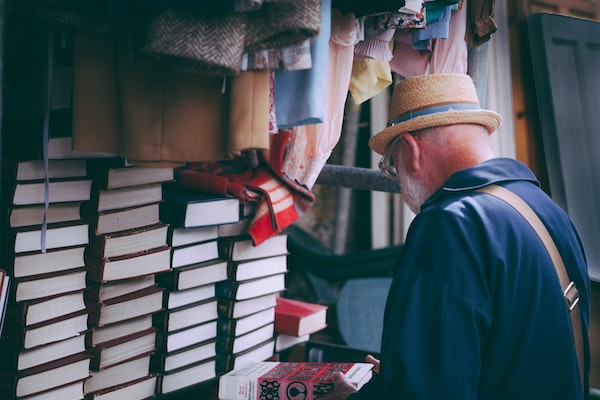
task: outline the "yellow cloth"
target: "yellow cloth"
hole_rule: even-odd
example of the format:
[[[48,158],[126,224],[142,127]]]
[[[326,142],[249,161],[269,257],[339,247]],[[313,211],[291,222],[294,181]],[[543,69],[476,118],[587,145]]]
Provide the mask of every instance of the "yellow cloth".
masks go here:
[[[366,58],[353,61],[352,72],[349,88],[351,94],[356,104],[360,104],[373,97],[392,84],[392,75],[389,61]]]

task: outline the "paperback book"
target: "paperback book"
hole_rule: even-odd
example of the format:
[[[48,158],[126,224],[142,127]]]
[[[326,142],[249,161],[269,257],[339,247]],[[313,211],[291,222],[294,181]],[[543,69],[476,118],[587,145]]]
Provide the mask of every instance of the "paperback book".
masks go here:
[[[219,382],[218,395],[220,400],[257,400],[261,398],[284,398],[292,393],[306,400],[315,400],[323,397],[333,391],[333,384],[331,380],[334,373],[339,372],[343,373],[347,381],[358,389],[371,379],[373,365],[368,363],[336,362],[323,363],[303,362],[258,362],[256,363],[249,363],[239,369],[235,369],[220,377]]]
[[[325,305],[307,302],[289,298],[279,297],[275,309],[275,329],[277,332],[294,336],[302,336],[314,333],[327,327],[327,313],[328,307]]]

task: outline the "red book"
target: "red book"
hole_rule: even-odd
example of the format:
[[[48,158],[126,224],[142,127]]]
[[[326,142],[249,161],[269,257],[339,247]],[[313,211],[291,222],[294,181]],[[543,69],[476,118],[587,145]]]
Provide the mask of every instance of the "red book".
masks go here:
[[[326,327],[326,315],[328,307],[324,305],[312,303],[280,297],[279,296],[275,310],[275,331],[279,333],[294,336],[301,336],[314,333]]]
[[[372,376],[372,364],[347,362],[328,362],[324,363],[308,362],[259,362],[257,363],[249,363],[224,375],[219,378],[218,397],[223,400],[252,400],[260,398],[295,398],[307,400],[313,400],[318,399],[333,391],[332,375],[336,372],[342,372],[348,381],[358,389],[364,385]]]

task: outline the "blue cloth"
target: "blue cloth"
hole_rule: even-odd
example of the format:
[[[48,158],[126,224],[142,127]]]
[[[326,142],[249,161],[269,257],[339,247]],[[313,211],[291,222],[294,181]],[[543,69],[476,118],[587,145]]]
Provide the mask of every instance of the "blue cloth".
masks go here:
[[[329,41],[331,33],[331,0],[323,0],[321,4],[321,30],[319,36],[311,40],[311,48],[312,68],[304,70],[285,71],[280,69],[275,70],[275,111],[277,126],[282,129],[301,125],[316,124],[324,122],[325,116],[326,95],[329,60]]]
[[[589,282],[585,257],[580,239],[570,219],[539,187],[534,175],[523,163],[507,158],[497,158],[458,172],[451,176],[442,187],[428,199],[412,223],[402,252],[399,258],[386,306],[382,344],[381,374],[350,398],[415,399],[530,399],[558,400],[587,398],[589,369]],[[496,182],[516,193],[533,208],[550,232],[567,267],[568,274],[579,289],[582,325],[584,336],[586,386],[582,393],[569,319],[554,267],[538,236],[518,213],[503,201],[489,195],[471,190]]]

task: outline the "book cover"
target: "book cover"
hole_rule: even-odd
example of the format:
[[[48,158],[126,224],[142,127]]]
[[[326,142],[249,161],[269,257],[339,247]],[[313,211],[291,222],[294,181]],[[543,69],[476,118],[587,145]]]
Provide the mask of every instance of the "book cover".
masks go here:
[[[143,356],[124,362],[114,365],[98,371],[91,371],[89,378],[85,380],[84,387],[84,392],[87,394],[123,385],[134,380],[141,379],[151,374],[150,367],[150,361],[151,355],[143,355]]]
[[[156,342],[157,334],[155,329],[149,327],[149,329],[111,340],[98,345],[89,347],[88,351],[92,356],[90,369],[96,371],[121,363],[146,355],[153,354],[156,350]]]
[[[90,393],[85,394],[85,400],[104,400],[127,399],[148,399],[154,397],[158,375],[153,373],[148,375],[116,386]]]
[[[88,224],[80,221],[76,221],[71,223],[59,223],[46,225],[44,241],[47,250],[70,247],[74,246],[87,245],[89,241]],[[34,227],[11,229],[7,230],[5,236],[4,249],[9,253],[21,253],[41,251],[42,236],[43,230],[41,226],[34,226]]]
[[[0,394],[5,398],[19,398],[39,393],[87,378],[89,375],[90,356],[85,353],[80,353],[65,358],[59,359],[44,365],[21,371],[8,371],[0,370]]]
[[[216,225],[236,222],[239,221],[239,199],[236,197],[230,197],[214,195],[186,190],[170,185],[165,185],[163,196],[165,200],[161,205],[160,214],[161,220],[170,224],[175,227],[195,227]]]
[[[182,290],[214,283],[227,279],[227,262],[221,259],[213,259],[201,263],[189,265],[177,268],[167,272],[160,273],[156,275],[157,282],[162,286],[172,291],[178,290]]]
[[[139,277],[147,275],[170,270],[170,253],[171,249],[167,246],[164,246],[137,253],[104,259],[93,257],[86,257],[88,268],[88,278],[90,281],[102,283]]]
[[[168,244],[173,247],[184,246],[190,244],[214,240],[218,238],[218,228],[221,226],[213,225],[208,226],[184,228],[171,227],[168,234]]]
[[[205,261],[217,259],[219,256],[217,240],[212,240],[178,247],[172,247],[171,262],[171,268],[175,269],[183,266],[200,263]]]
[[[256,259],[274,256],[284,255],[288,255],[287,244],[287,235],[282,234],[280,235],[271,237],[258,245],[254,245],[253,241],[246,237],[224,237],[218,239],[219,245],[219,252],[221,257],[233,261],[240,261]]]
[[[368,363],[336,362],[321,363],[307,362],[252,362],[242,367],[231,371],[219,378],[219,400],[256,400],[260,394],[266,398],[285,398],[291,396],[308,400],[316,400],[333,391],[333,384],[331,380],[334,373],[342,372],[347,380],[358,389],[364,385],[371,377],[373,365]]]
[[[143,185],[128,187],[117,189],[97,189],[92,186],[91,200],[86,206],[86,211],[91,212],[102,212],[119,209],[129,208],[163,202],[162,191],[162,184],[152,184],[150,185]]]
[[[52,249],[45,252],[38,251],[16,254],[5,254],[1,257],[5,260],[12,260],[6,268],[11,272],[13,277],[20,278],[61,272],[83,267],[85,266],[84,255],[86,246],[80,246]]]
[[[82,202],[66,202],[64,203],[49,203],[47,210],[43,204],[37,205],[13,206],[8,210],[8,226],[12,228],[18,228],[42,225],[44,216],[46,215],[46,224],[72,222],[81,220],[81,206]]]
[[[274,338],[274,325],[272,322],[239,336],[218,336],[217,341],[217,354],[221,353],[238,354],[266,341]]]
[[[109,190],[136,186],[170,182],[174,181],[174,169],[171,167],[158,167],[136,166],[128,164],[125,159],[118,157],[116,158],[110,158],[89,160],[88,163],[90,174],[94,181],[94,186],[100,189],[105,189]]]
[[[275,329],[278,333],[282,333],[294,336],[301,336],[314,333],[327,327],[327,313],[328,307],[325,305],[313,303],[281,297],[278,297],[275,309]]]
[[[215,359],[206,360],[175,370],[160,375],[157,387],[157,392],[163,395],[176,392],[182,389],[205,382],[211,381],[216,378]]]
[[[100,327],[135,318],[148,314],[156,313],[163,309],[163,293],[164,289],[158,286],[153,286],[121,296],[101,301],[94,299],[87,299],[87,303],[91,310],[89,318],[89,324]]]
[[[193,364],[197,362],[207,360],[216,357],[216,339],[211,339],[205,342],[195,343],[190,346],[169,353],[161,352],[157,352],[153,355],[152,362],[153,370],[160,372],[167,372]]]
[[[285,289],[285,274],[277,274],[269,276],[242,281],[229,280],[218,282],[216,285],[216,292],[218,297],[240,300],[245,300],[253,297],[257,297],[265,294],[284,291]]]
[[[6,341],[0,343],[0,350],[2,357],[0,360],[0,369],[21,371],[52,362],[52,361],[73,355],[78,353],[82,353],[86,351],[86,334],[81,334],[51,343],[35,347],[31,349],[27,350],[17,347]]]
[[[217,374],[222,375],[230,371],[244,366],[250,363],[264,361],[272,358],[274,354],[274,340],[272,337],[271,339],[238,353],[217,353]]]
[[[165,332],[173,332],[218,319],[217,310],[217,300],[211,297],[210,299],[175,309],[168,309],[161,313],[154,314],[153,318],[155,327]]]
[[[92,236],[86,253],[90,256],[98,258],[109,258],[142,252],[149,249],[162,247],[167,245],[167,239],[168,225],[160,223],[133,229]]]
[[[274,323],[275,317],[274,306],[239,318],[219,318],[218,323],[218,335],[223,336],[229,336],[234,337],[242,335],[267,324]]]
[[[99,235],[124,231],[160,223],[159,212],[159,202],[151,204],[121,209],[90,213],[84,212],[84,218],[89,221],[94,235]]]
[[[288,272],[287,265],[287,255],[283,255],[279,256],[274,256],[245,261],[228,261],[227,279],[240,281],[263,277],[271,275],[286,273]]]
[[[279,295],[278,292],[273,292],[268,294],[240,301],[232,299],[222,298],[218,298],[218,314],[220,318],[235,319],[244,317],[266,309],[272,308],[276,306],[276,300]]]

